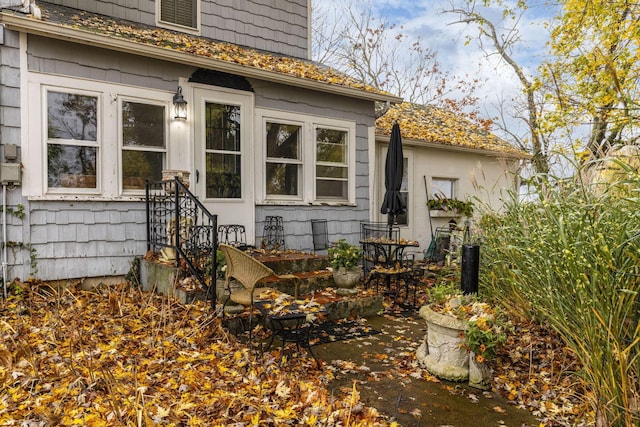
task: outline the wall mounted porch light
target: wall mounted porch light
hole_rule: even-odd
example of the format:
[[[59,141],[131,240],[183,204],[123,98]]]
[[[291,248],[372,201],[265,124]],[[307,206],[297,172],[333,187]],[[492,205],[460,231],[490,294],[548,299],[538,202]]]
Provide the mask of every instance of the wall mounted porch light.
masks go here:
[[[184,98],[182,94],[182,87],[178,86],[177,92],[173,97],[173,102],[175,115],[174,118],[181,120],[186,120],[187,116],[187,102]]]

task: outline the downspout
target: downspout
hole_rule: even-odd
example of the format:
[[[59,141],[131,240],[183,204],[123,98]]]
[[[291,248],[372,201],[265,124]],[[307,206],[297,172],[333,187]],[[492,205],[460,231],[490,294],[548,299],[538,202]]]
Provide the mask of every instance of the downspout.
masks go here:
[[[8,245],[7,236],[7,214],[6,216],[7,208],[7,187],[6,183],[3,183],[2,206],[3,209],[2,214],[2,232],[3,238],[2,243],[3,247],[2,262],[2,271],[3,291],[4,299],[6,300],[8,296],[7,293],[7,243]]]

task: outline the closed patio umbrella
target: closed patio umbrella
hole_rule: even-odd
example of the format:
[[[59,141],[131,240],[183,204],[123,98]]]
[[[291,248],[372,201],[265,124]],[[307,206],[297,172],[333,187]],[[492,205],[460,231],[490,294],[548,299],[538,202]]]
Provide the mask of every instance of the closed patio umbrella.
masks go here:
[[[397,122],[393,124],[385,165],[385,193],[380,213],[389,215],[389,223],[393,224],[397,215],[406,213],[406,206],[400,192],[403,175],[403,153],[400,128]]]

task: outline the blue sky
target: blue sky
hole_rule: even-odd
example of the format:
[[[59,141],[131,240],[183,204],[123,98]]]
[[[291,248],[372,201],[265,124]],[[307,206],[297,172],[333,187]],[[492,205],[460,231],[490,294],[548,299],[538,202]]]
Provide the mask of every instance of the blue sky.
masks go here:
[[[465,47],[467,36],[477,36],[477,28],[460,24],[453,24],[457,17],[453,14],[442,12],[451,8],[451,0],[372,0],[372,9],[375,16],[402,27],[404,34],[421,41],[421,45],[437,52],[437,58],[442,70],[458,76],[468,75],[479,78],[483,83],[476,93],[480,98],[480,109],[486,117],[496,116],[496,106],[504,99],[509,99],[521,88],[512,69],[495,55],[487,57],[479,48],[475,40]],[[544,56],[548,32],[543,25],[555,12],[550,7],[542,4],[543,0],[533,0],[518,26],[522,42],[518,44],[518,49],[512,52],[512,56],[526,71],[533,73]],[[330,5],[335,9],[348,7],[350,0],[314,0],[314,4],[323,7]],[[486,16],[500,17],[500,11],[485,9],[481,12]],[[465,4],[466,0],[453,0],[458,4]],[[535,5],[537,1],[541,4]]]

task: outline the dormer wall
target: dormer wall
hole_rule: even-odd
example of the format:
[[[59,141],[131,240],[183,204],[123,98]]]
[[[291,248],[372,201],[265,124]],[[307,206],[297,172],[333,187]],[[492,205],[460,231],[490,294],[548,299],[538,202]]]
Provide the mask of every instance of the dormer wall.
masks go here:
[[[311,9],[310,0],[215,0],[126,0],[97,0],[93,1],[77,0],[49,0],[48,3],[65,6],[149,25],[165,28],[266,51],[309,60],[310,20]]]

